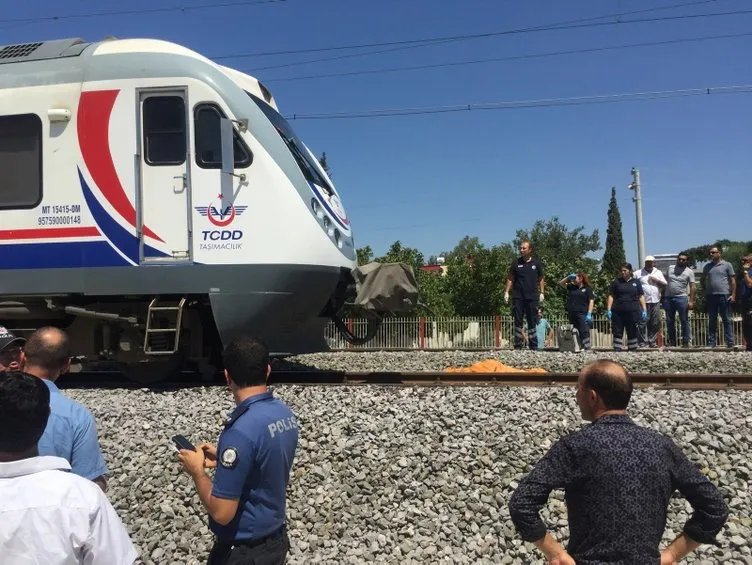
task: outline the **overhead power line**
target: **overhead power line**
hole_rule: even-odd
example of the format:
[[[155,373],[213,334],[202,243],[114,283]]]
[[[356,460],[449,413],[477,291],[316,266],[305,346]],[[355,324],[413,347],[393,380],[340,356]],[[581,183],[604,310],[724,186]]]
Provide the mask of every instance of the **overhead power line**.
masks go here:
[[[202,10],[231,7],[242,7],[285,2],[288,0],[233,0],[227,1],[170,7],[136,8],[110,11],[92,12],[51,16],[38,16],[26,18],[6,18],[0,19],[0,23],[35,23],[45,21],[58,21],[72,19],[90,18],[139,14],[173,12],[185,12],[197,10]]]
[[[461,35],[382,42],[340,45],[325,47],[256,52],[237,54],[231,54],[215,56],[210,58],[217,60],[232,58],[257,57],[320,52],[401,45],[410,45],[466,39],[472,39],[500,33],[518,33],[556,26],[595,21],[600,20],[678,8],[688,7],[716,2],[719,0],[695,0],[695,1],[629,11],[620,12],[565,21],[556,23],[505,31],[480,34]]]
[[[716,94],[729,94],[748,93],[752,92],[752,85],[724,86],[647,92],[627,93],[573,97],[523,100],[514,101],[443,106],[394,108],[379,110],[368,110],[332,113],[306,114],[293,114],[285,117],[289,120],[344,119],[400,116],[443,113],[478,110],[504,110],[542,107],[569,106],[608,103],[694,96]]]
[[[404,71],[426,70],[437,68],[472,65],[476,64],[542,58],[567,55],[602,52],[644,47],[657,46],[713,40],[746,37],[752,36],[752,32],[747,33],[731,34],[687,38],[650,42],[646,42],[599,47],[526,54],[514,55],[503,57],[487,58],[453,62],[394,67],[377,69],[369,69],[353,71],[267,79],[263,82],[268,83],[338,77],[373,74],[379,74]]]
[[[499,36],[549,31],[578,29],[611,26],[668,21],[674,21],[697,18],[704,18],[747,15],[752,14],[752,10],[734,10],[736,11],[658,17],[602,22],[597,22],[574,24],[555,24],[533,28],[524,28],[479,34],[468,35],[436,40],[432,43],[428,44],[408,45],[372,52],[349,54],[332,57],[321,58],[260,67],[245,71],[251,73],[264,70],[277,69],[322,62],[373,55],[402,50],[418,48],[437,44]]]

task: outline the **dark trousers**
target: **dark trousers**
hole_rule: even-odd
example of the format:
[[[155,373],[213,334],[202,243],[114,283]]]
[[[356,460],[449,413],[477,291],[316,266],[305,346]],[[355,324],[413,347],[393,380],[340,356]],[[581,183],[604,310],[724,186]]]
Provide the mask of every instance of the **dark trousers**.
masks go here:
[[[665,304],[668,338],[669,345],[674,346],[678,346],[675,317],[678,312],[681,328],[681,341],[683,345],[688,345],[691,340],[691,331],[688,319],[688,296],[677,296],[673,297],[669,297],[665,299]]]
[[[638,343],[638,322],[641,312],[640,310],[612,310],[612,325],[614,350],[623,350],[623,333],[625,329],[627,333],[627,347],[629,351],[636,351]]]
[[[746,351],[752,352],[752,298],[743,302],[742,307],[742,330],[745,342],[746,342]]]
[[[523,317],[527,318],[527,330],[528,344],[529,348],[534,350],[538,348],[536,327],[537,321],[537,317],[538,299],[529,299],[513,298],[513,305],[514,327],[514,349],[520,349],[524,346],[523,331]]]
[[[262,540],[245,544],[241,542],[225,542],[216,540],[208,558],[207,565],[284,565],[290,547],[288,535],[285,526],[281,530],[268,536]]]
[[[638,318],[638,344],[645,345],[651,347],[657,347],[657,337],[661,324],[661,318],[660,303],[646,303],[648,317],[644,321]]]
[[[587,350],[591,349],[590,336],[590,329],[589,324],[585,321],[586,312],[568,312],[568,318],[570,323],[578,330],[581,344],[583,349]]]
[[[723,323],[726,343],[728,347],[732,347],[734,344],[731,316],[731,306],[728,301],[728,295],[722,294],[712,294],[706,296],[706,305],[709,317],[708,324],[708,345],[715,348],[716,344],[718,315],[720,314]]]

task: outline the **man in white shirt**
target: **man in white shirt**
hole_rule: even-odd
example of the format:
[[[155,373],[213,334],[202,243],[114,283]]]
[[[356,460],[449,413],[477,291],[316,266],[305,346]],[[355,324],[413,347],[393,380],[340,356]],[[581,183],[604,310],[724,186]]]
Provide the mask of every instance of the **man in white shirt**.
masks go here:
[[[42,563],[60,565],[133,565],[138,556],[125,528],[101,489],[91,481],[70,472],[70,466],[64,458],[38,455],[37,444],[45,429],[50,413],[50,390],[39,378],[16,371],[0,372],[0,561],[5,565],[33,565]]]
[[[638,322],[638,347],[648,346],[652,348],[657,348],[657,336],[661,326],[661,313],[660,309],[661,303],[662,289],[666,287],[667,283],[662,272],[654,266],[655,258],[650,255],[645,258],[644,267],[634,273],[634,277],[641,283],[647,308],[647,319]]]

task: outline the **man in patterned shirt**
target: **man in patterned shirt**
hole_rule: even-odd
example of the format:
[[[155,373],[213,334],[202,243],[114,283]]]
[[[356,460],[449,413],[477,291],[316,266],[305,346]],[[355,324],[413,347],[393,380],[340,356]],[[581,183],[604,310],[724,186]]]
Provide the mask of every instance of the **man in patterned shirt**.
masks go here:
[[[576,400],[583,418],[593,423],[559,440],[520,483],[509,503],[511,519],[523,540],[533,542],[546,556],[551,565],[591,565],[613,563],[641,565],[666,565],[676,563],[703,543],[718,545],[715,539],[728,517],[728,508],[720,492],[668,437],[632,422],[625,412],[633,389],[631,378],[623,366],[611,360],[597,360],[587,365],[579,375],[576,392]],[[548,532],[538,513],[545,505],[551,490],[564,488],[568,511],[570,538],[566,551]],[[684,529],[662,553],[658,549],[666,524],[667,506],[676,488],[690,503],[695,511],[684,525]]]

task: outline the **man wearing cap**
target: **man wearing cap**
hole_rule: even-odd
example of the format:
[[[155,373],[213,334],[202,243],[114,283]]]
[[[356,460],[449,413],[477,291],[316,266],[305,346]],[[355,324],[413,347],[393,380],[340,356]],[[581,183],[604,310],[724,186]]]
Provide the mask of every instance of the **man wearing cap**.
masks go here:
[[[647,318],[638,322],[638,346],[657,348],[657,337],[661,324],[661,313],[660,309],[662,290],[668,285],[661,270],[654,266],[655,260],[654,256],[650,255],[645,258],[643,268],[635,272],[634,276],[642,286],[647,309]]]
[[[0,371],[12,370],[15,371],[22,369],[24,362],[24,355],[23,348],[25,340],[16,336],[6,328],[0,325]]]

